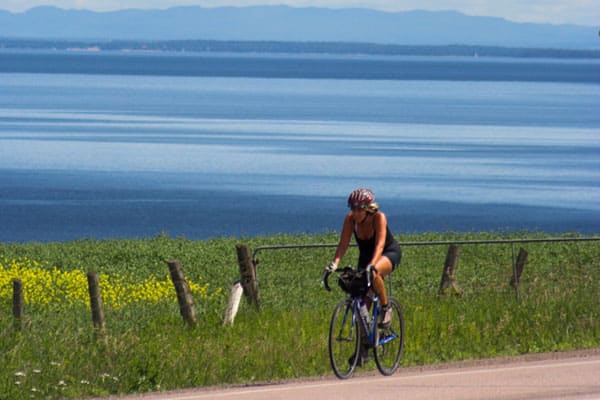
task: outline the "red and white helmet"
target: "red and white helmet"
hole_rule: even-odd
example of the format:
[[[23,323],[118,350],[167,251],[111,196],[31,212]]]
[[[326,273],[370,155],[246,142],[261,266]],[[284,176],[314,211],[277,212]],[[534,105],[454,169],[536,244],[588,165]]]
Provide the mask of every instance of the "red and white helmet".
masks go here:
[[[375,198],[374,193],[370,189],[360,188],[355,190],[349,195],[348,200],[348,207],[352,208],[357,207],[363,207],[368,205],[374,202]]]

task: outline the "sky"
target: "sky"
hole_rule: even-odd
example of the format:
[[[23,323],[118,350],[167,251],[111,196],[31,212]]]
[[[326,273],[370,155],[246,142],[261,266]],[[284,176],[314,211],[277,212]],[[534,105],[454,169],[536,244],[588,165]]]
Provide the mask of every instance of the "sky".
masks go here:
[[[583,25],[600,27],[600,0],[425,0],[268,0],[0,0],[0,9],[15,12],[21,12],[37,6],[54,6],[67,9],[85,9],[97,11],[110,11],[129,8],[152,9],[162,9],[179,6],[200,6],[204,7],[270,5],[285,5],[293,7],[366,8],[392,12],[420,9],[433,11],[442,10],[456,10],[468,15],[479,16],[494,16],[517,22],[522,22]]]

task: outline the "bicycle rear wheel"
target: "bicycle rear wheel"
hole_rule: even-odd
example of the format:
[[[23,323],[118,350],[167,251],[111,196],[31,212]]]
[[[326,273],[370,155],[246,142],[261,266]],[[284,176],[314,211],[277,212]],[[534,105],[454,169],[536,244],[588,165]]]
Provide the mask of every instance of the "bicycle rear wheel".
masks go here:
[[[388,303],[392,308],[392,320],[390,326],[383,328],[378,326],[376,329],[375,339],[374,356],[377,367],[383,375],[392,375],[397,369],[403,354],[404,340],[404,323],[402,310],[399,303],[396,299],[390,298]]]
[[[359,339],[358,321],[354,316],[351,301],[343,300],[334,309],[331,319],[329,333],[329,355],[332,368],[336,376],[341,379],[346,379],[351,375],[356,366],[358,360],[360,340]]]

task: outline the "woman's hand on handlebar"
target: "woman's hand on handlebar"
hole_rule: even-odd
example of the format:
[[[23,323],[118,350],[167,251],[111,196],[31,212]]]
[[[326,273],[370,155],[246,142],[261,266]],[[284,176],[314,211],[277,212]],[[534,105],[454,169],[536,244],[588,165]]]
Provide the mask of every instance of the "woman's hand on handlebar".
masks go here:
[[[323,273],[322,282],[327,291],[331,291],[331,290],[328,284],[328,279],[329,275],[337,269],[338,265],[334,262],[332,260],[325,268]]]
[[[332,261],[325,267],[325,271],[329,273],[334,272],[338,267],[337,263],[336,263],[333,261]]]

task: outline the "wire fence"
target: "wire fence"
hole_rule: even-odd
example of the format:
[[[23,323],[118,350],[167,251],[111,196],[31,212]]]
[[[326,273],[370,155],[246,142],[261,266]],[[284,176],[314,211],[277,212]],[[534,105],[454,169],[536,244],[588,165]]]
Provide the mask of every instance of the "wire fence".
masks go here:
[[[600,237],[566,237],[544,238],[529,238],[507,239],[473,240],[426,241],[428,242],[418,241],[413,241],[399,242],[402,247],[448,246],[454,245],[463,246],[490,245],[509,245],[511,249],[513,276],[517,276],[517,263],[515,251],[515,246],[533,243],[557,243],[580,242],[589,242],[600,241]],[[283,245],[274,245],[262,246],[255,248],[252,254],[252,259],[256,267],[259,263],[258,255],[262,252],[284,250],[303,250],[316,249],[337,248],[337,243],[319,244]],[[519,295],[518,284],[513,286],[515,291],[515,295],[518,301]],[[349,247],[357,247],[356,243],[352,243]],[[391,294],[391,282],[389,282],[390,292]]]
[[[482,240],[461,240],[447,241],[409,242],[399,242],[401,246],[433,246],[464,245],[497,244],[511,244],[513,248],[517,244],[531,243],[560,242],[579,242],[600,241],[600,237],[579,237],[575,238],[532,238],[510,239]],[[325,248],[336,248],[337,244],[330,243],[328,244],[315,244],[293,245],[276,245],[260,246],[253,250],[253,260],[256,264],[258,253],[269,250],[300,249]],[[350,247],[357,247],[354,243]]]

